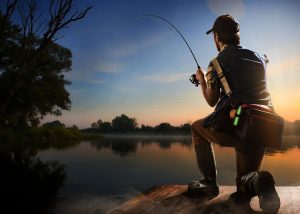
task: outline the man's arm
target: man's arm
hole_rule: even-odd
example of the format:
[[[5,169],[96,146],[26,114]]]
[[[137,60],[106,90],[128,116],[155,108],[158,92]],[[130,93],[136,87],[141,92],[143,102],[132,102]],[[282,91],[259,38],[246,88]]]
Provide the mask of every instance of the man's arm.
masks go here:
[[[218,101],[220,96],[220,91],[219,87],[216,87],[212,85],[208,85],[212,83],[210,83],[208,84],[205,79],[203,70],[202,69],[198,69],[196,73],[196,78],[199,82],[201,86],[202,92],[203,95],[208,104],[212,107],[214,107]],[[213,71],[209,71],[207,72],[211,72]],[[207,80],[210,81],[212,80]]]

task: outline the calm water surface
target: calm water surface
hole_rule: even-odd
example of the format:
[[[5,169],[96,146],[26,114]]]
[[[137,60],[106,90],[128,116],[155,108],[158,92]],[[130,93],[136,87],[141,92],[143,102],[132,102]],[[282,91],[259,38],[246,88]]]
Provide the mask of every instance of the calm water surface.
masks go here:
[[[103,212],[124,200],[154,185],[169,184],[185,184],[193,179],[197,179],[201,176],[197,168],[195,160],[195,153],[191,143],[191,136],[153,137],[115,137],[111,136],[96,142],[82,142],[74,147],[62,150],[50,149],[39,153],[42,159],[47,160],[57,160],[67,166],[67,178],[65,187],[61,189],[60,194],[66,198],[57,205],[56,211],[61,212],[70,211]],[[263,162],[263,169],[270,170],[275,177],[277,185],[300,185],[300,136],[286,136],[284,139],[284,145],[282,151],[268,151]],[[235,164],[235,154],[233,149],[214,145],[218,172],[218,179],[220,184],[229,185],[234,185],[236,173]]]
[[[100,140],[92,142],[84,141],[70,147],[56,148],[49,148],[37,151],[34,155],[42,161],[56,160],[61,164],[65,165],[66,178],[64,182],[65,184],[59,191],[59,196],[54,209],[54,213],[104,213],[116,205],[154,185],[173,184],[185,184],[192,180],[197,179],[201,177],[196,164],[195,155],[190,136],[166,136],[162,137],[156,136],[124,136],[120,137],[112,136],[108,136]],[[300,136],[285,136],[283,149],[279,151],[268,151],[263,162],[263,169],[271,171],[275,178],[277,185],[300,185]],[[218,180],[221,185],[235,185],[235,178],[236,174],[235,163],[235,154],[233,149],[214,145],[218,172]]]

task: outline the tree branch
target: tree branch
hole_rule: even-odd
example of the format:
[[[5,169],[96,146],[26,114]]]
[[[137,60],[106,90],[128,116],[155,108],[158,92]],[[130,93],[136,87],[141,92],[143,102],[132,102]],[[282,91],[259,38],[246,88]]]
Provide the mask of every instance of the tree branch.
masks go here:
[[[4,33],[5,27],[8,21],[10,20],[11,16],[15,10],[17,2],[19,1],[17,0],[13,0],[12,2],[8,0],[6,6],[6,11],[2,21],[0,25],[0,38],[2,38]]]

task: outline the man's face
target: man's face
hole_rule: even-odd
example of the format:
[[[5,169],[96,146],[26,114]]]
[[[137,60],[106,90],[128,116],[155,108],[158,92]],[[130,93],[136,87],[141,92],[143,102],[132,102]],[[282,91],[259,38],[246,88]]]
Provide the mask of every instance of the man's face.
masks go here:
[[[219,44],[218,33],[213,32],[214,39],[215,45],[218,51],[220,52],[221,48]]]

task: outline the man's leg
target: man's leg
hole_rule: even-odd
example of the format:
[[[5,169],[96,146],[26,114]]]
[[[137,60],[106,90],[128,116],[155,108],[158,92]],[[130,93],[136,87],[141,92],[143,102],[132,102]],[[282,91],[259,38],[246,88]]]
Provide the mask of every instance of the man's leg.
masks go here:
[[[275,184],[274,180],[272,176],[269,172],[265,171],[260,171],[261,166],[265,150],[264,148],[248,148],[246,152],[236,150],[237,172],[237,192],[243,193],[252,196],[258,196],[261,209],[265,212],[271,213],[275,213],[279,210],[280,206],[280,200],[275,188]]]
[[[203,121],[201,118],[192,124],[192,139],[196,154],[197,162],[199,170],[203,174],[204,178],[200,181],[189,183],[189,191],[210,192],[216,195],[218,194],[217,177],[216,167],[214,153],[211,141],[212,141],[213,136],[210,128],[203,127]]]
[[[257,195],[256,193],[255,186],[251,186],[248,181],[250,179],[255,180],[257,176],[254,174],[260,171],[265,151],[265,149],[263,148],[248,148],[250,149],[245,149],[240,151],[236,149],[235,148],[236,154],[236,160],[237,174],[236,183],[237,187],[237,191],[240,191],[244,193],[248,193],[250,195]],[[253,175],[248,173],[252,173],[253,171]],[[242,176],[243,178],[243,183],[242,180]],[[245,185],[249,184],[249,186]]]

